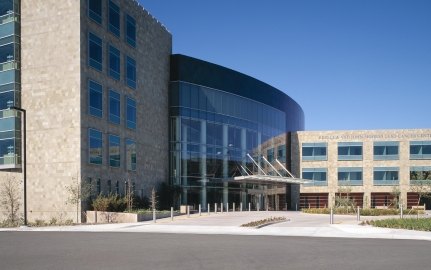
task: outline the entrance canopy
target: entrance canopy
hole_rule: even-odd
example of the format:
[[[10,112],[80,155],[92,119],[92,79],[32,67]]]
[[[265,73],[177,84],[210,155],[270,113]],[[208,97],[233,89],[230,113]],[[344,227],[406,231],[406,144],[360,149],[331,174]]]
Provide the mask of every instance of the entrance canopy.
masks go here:
[[[247,175],[245,176],[238,176],[233,178],[232,182],[240,183],[255,184],[302,184],[309,183],[312,181],[303,179],[290,177],[275,176],[269,175]]]

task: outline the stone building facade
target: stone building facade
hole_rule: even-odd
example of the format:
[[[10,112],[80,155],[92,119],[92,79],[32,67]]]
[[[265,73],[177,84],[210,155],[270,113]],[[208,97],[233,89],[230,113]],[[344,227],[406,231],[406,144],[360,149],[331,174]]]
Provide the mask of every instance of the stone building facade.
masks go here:
[[[431,180],[431,129],[406,129],[404,130],[368,130],[346,131],[303,131],[292,133],[292,170],[295,175],[307,179],[314,180],[307,184],[301,185],[300,190],[301,196],[296,201],[302,207],[322,207],[334,205],[336,196],[346,196],[347,192],[359,207],[389,207],[396,201],[400,201],[406,208],[418,204],[418,197],[414,187],[426,180]],[[398,200],[394,199],[399,193]]]
[[[131,184],[137,195],[148,195],[152,187],[165,180],[168,174],[168,93],[170,57],[172,48],[171,34],[135,0],[106,0],[100,1],[80,0],[13,0],[19,7],[20,16],[21,62],[20,74],[21,84],[20,106],[27,111],[27,167],[27,211],[29,220],[57,217],[76,219],[76,206],[67,204],[68,193],[65,187],[90,182],[96,192],[124,192],[126,181]],[[21,164],[2,173],[2,181],[10,174],[22,180]]]

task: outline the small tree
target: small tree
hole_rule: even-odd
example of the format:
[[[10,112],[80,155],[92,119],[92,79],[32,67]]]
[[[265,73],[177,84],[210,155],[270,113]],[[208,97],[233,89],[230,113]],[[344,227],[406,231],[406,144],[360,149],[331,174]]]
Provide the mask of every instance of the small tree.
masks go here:
[[[393,187],[391,194],[392,196],[392,201],[390,205],[391,206],[395,208],[397,208],[399,204],[399,200],[400,196],[401,193],[399,188],[397,187]]]
[[[80,180],[79,176],[71,178],[73,179],[73,183],[70,185],[66,186],[66,190],[68,194],[68,197],[66,203],[71,205],[75,205],[76,207],[76,221],[78,224],[79,220],[79,206],[82,201],[85,201],[90,197],[92,189],[91,184],[84,181],[80,181]]]
[[[431,199],[431,180],[423,180],[421,181],[417,181],[413,184],[411,184],[410,189],[413,192],[418,194],[418,198],[417,205],[419,205],[421,200],[421,199],[426,198]]]
[[[126,206],[128,211],[131,211],[133,207],[133,202],[134,196],[132,186],[130,179],[127,179],[125,189],[125,198]]]
[[[344,209],[347,213],[352,209],[354,212],[354,202],[350,195],[351,191],[351,188],[347,187],[340,187],[338,191],[339,195],[335,196],[335,207]]]
[[[17,180],[11,176],[6,176],[5,181],[1,184],[0,189],[0,203],[5,209],[7,213],[7,222],[11,224],[9,225],[16,226],[19,224],[19,217],[18,212],[21,205],[21,182]]]
[[[158,203],[157,198],[158,200],[154,187],[152,188],[151,197],[151,209],[154,210],[156,209]]]

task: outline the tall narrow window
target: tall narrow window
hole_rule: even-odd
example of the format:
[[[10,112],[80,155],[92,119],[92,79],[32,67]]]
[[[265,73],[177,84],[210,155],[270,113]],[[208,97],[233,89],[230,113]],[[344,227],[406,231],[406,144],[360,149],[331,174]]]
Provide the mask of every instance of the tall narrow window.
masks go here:
[[[134,99],[127,97],[126,100],[126,127],[132,129],[136,129],[136,102]]]
[[[103,113],[102,98],[103,93],[102,86],[99,84],[93,81],[89,80],[88,84],[89,94],[89,114],[98,117],[102,117]]]
[[[117,80],[120,80],[120,51],[114,47],[113,46],[109,46],[109,76]]]
[[[91,19],[100,24],[102,23],[102,0],[89,0],[88,3],[88,8],[89,14],[88,14]]]
[[[102,134],[100,131],[93,129],[89,129],[89,163],[101,165],[102,163],[102,147],[103,143],[102,138]]]
[[[109,92],[109,118],[110,122],[117,124],[120,124],[120,94],[115,91],[111,90]]]
[[[89,65],[94,68],[100,71],[102,71],[102,65],[103,61],[102,56],[102,39],[95,35],[91,33],[89,33],[89,51],[88,55],[89,59]]]
[[[112,184],[111,180],[108,180],[107,182],[107,186],[108,194],[111,194],[112,192]]]
[[[135,171],[136,169],[136,143],[134,140],[128,139],[126,141],[126,150],[127,168],[128,170]]]
[[[120,137],[113,135],[109,135],[109,163],[111,167],[120,167]]]
[[[108,12],[109,20],[109,30],[115,35],[119,37],[120,35],[120,10],[119,6],[114,3],[113,1],[109,0],[109,14]]]
[[[136,62],[133,58],[126,56],[126,84],[130,87],[135,89],[136,87]]]
[[[136,46],[136,22],[134,18],[128,15],[126,15],[126,40],[128,44],[134,47]]]
[[[101,183],[101,179],[98,179],[96,183],[97,193],[99,196],[102,192]]]

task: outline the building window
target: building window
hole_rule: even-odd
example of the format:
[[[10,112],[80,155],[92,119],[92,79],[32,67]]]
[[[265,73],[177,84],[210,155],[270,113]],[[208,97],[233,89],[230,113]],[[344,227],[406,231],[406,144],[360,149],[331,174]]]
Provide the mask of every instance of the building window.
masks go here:
[[[102,149],[103,145],[102,136],[102,132],[99,131],[94,129],[89,129],[89,163],[101,165],[102,163]]]
[[[113,34],[119,37],[120,35],[120,10],[119,6],[114,3],[113,1],[109,0],[109,14],[108,12],[109,29]]]
[[[109,46],[109,76],[117,80],[120,80],[120,51],[114,47],[113,46]]]
[[[119,181],[116,181],[115,192],[117,195],[120,194]]]
[[[285,145],[281,145],[277,147],[277,159],[281,162],[286,162],[286,147]]]
[[[107,188],[108,194],[111,194],[112,192],[112,184],[111,180],[108,180],[107,183]]]
[[[136,129],[136,102],[134,99],[127,97],[126,100],[126,127],[132,129]]]
[[[302,177],[303,179],[312,180],[312,182],[304,185],[308,186],[326,186],[327,184],[327,172],[326,168],[304,168],[302,171]]]
[[[422,185],[429,186],[431,183],[431,166],[416,166],[414,167],[410,167],[410,184],[413,185]]]
[[[120,137],[118,136],[113,135],[109,135],[109,165],[112,167],[120,167]]]
[[[360,167],[342,167],[338,168],[338,184],[341,186],[362,186],[363,182],[363,169]]]
[[[89,33],[89,54],[88,52],[89,60],[89,65],[94,68],[100,71],[102,71],[102,39],[95,35],[91,33]]]
[[[109,118],[110,122],[117,124],[120,124],[120,103],[121,105],[120,98],[120,94],[115,91],[111,90],[109,92]]]
[[[339,142],[338,145],[338,160],[362,160],[362,142]]]
[[[126,56],[126,84],[130,87],[134,89],[136,88],[136,62],[133,58]]]
[[[99,84],[93,81],[89,80],[89,88],[88,86],[89,92],[89,114],[97,117],[102,117],[103,113],[102,97],[103,95],[102,85]]]
[[[96,22],[100,24],[102,23],[102,0],[89,0],[88,3],[89,17]]]
[[[398,185],[399,183],[399,168],[397,167],[377,167],[379,168],[374,168],[374,185]]]
[[[97,179],[96,186],[97,191],[97,195],[100,195],[102,193],[101,184],[101,179]]]
[[[325,143],[303,143],[302,146],[302,159],[303,161],[312,160],[327,160],[327,144]]]
[[[127,43],[133,47],[137,46],[136,45],[136,22],[134,18],[129,15],[126,14],[125,19],[126,17],[126,39]]]
[[[136,170],[136,143],[134,140],[128,139],[126,141],[126,154],[127,170],[134,171]]]
[[[398,160],[399,158],[399,142],[396,142],[388,141],[386,142],[374,142],[374,160]]]
[[[431,159],[431,141],[413,141],[411,142],[410,143],[410,159]]]
[[[272,149],[267,149],[267,159],[270,163],[271,162],[274,160],[274,148],[270,148]]]

